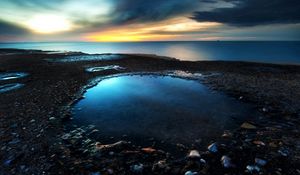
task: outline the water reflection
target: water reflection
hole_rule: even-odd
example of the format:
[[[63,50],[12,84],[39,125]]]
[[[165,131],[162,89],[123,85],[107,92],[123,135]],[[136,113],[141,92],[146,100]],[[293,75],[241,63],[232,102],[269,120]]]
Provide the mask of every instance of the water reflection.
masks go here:
[[[8,80],[20,78],[24,77],[28,75],[27,73],[20,72],[17,72],[13,73],[0,73],[0,81],[3,80]]]
[[[108,70],[121,70],[126,69],[122,67],[117,65],[108,65],[110,66],[105,66],[95,67],[87,68],[86,71],[89,72],[96,72]]]
[[[253,117],[257,114],[248,106],[241,104],[237,101],[219,93],[213,93],[199,82],[166,76],[138,75],[126,75],[102,80],[99,84],[91,88],[84,94],[85,98],[78,102],[74,107],[74,123],[80,125],[94,124],[100,130],[101,136],[112,136],[119,139],[124,135],[128,135],[129,139],[134,142],[141,142],[145,143],[146,138],[152,138],[169,143],[176,143],[180,142],[190,144],[194,143],[195,140],[209,138],[219,136],[225,128],[227,130],[240,124],[234,121],[232,117],[242,119],[246,117]]]
[[[0,85],[0,93],[4,93],[12,90],[20,88],[24,86],[24,84],[16,83],[10,83],[12,84],[8,84]]]

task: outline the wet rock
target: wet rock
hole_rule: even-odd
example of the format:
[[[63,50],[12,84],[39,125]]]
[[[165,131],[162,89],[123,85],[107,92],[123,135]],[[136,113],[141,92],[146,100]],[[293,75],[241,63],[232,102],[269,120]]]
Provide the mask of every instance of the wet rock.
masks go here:
[[[133,173],[139,174],[143,172],[144,166],[144,165],[140,163],[138,164],[132,165],[130,168]]]
[[[10,80],[15,79],[22,78],[28,75],[27,73],[21,72],[14,72],[10,73],[0,73],[0,81],[5,80]]]
[[[246,167],[246,171],[250,173],[256,173],[260,172],[261,169],[256,165],[249,165]]]
[[[232,162],[231,158],[227,156],[222,156],[221,161],[223,167],[226,168],[234,168],[235,166]]]
[[[141,150],[146,153],[150,153],[148,154],[156,152],[156,149],[150,148],[152,147],[148,147],[146,148],[142,148]]]
[[[4,93],[12,90],[20,88],[24,86],[24,84],[16,83],[10,83],[12,84],[8,84],[0,85],[0,93]]]
[[[101,175],[101,173],[99,172],[93,172],[88,175]]]
[[[257,127],[252,124],[248,123],[249,122],[244,122],[241,126],[241,128],[246,129],[256,129]]]
[[[285,148],[280,148],[278,151],[278,153],[282,156],[287,157],[289,154],[289,150]]]
[[[188,155],[188,158],[200,158],[200,153],[196,150],[191,150]]]
[[[225,130],[222,136],[222,137],[227,138],[233,137],[232,136],[233,134],[229,131],[227,130]]]
[[[257,140],[253,141],[254,144],[260,146],[265,146],[265,143],[261,141]]]
[[[263,159],[257,158],[255,158],[255,164],[259,165],[260,166],[265,166],[267,163],[267,161]]]
[[[8,159],[6,160],[5,160],[3,164],[6,166],[10,166],[13,160],[12,159]]]
[[[155,171],[161,170],[165,170],[169,168],[165,160],[161,160],[159,161],[153,165],[152,170]]]
[[[57,119],[55,117],[51,117],[50,116],[49,121],[55,121]]]
[[[218,151],[218,147],[217,143],[214,143],[208,146],[208,148],[209,152],[213,153],[217,153]]]
[[[187,173],[186,171],[184,175],[198,175],[198,173],[196,172],[191,171],[187,171]]]
[[[124,147],[128,145],[129,144],[125,141],[121,141],[111,144],[102,145],[98,143],[94,146],[96,146],[96,149],[103,151],[118,150],[123,150]]]

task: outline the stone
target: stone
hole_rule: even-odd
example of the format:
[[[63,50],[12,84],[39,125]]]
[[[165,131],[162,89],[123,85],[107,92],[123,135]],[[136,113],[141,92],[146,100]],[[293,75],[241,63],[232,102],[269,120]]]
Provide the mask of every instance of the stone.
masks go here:
[[[152,153],[156,152],[156,149],[150,148],[152,147],[148,147],[146,148],[142,148],[141,150],[146,153]]]
[[[256,165],[248,165],[246,168],[247,171],[251,173],[255,173],[260,172],[260,168]]]
[[[267,163],[267,161],[263,159],[257,158],[255,158],[255,164],[259,165],[260,166],[265,166]]]
[[[265,146],[265,143],[261,141],[257,140],[256,140],[252,142],[256,145],[262,146]]]
[[[186,171],[184,175],[198,175],[198,173],[197,172],[187,171],[187,173]]]
[[[93,172],[88,175],[101,175],[101,173],[99,172]]]
[[[168,167],[166,161],[165,160],[161,160],[159,161],[153,165],[152,169],[153,171],[166,169]]]
[[[196,150],[191,150],[188,155],[189,158],[200,158],[200,153]]]
[[[208,146],[208,148],[209,152],[214,153],[218,152],[218,148],[217,143],[212,143],[212,144]]]
[[[246,129],[256,129],[257,127],[247,122],[244,122],[241,126],[241,128]]]
[[[221,161],[223,167],[226,168],[232,168],[236,166],[232,163],[232,162],[231,158],[225,155],[226,156],[222,156]]]
[[[138,164],[132,165],[130,168],[133,173],[142,173],[144,168],[144,165],[140,163]]]
[[[56,120],[56,118],[54,117],[50,117],[49,120],[52,121]]]

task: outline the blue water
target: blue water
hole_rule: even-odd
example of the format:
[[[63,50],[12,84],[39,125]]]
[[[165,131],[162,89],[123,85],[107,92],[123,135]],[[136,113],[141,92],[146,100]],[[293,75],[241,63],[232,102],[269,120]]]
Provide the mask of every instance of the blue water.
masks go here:
[[[138,53],[155,54],[165,56],[174,57],[183,60],[219,60],[242,61],[264,62],[271,63],[296,64],[300,64],[300,41],[290,42],[283,42],[279,41],[277,42],[271,41],[269,42],[255,41],[202,41],[200,42],[146,42],[112,43],[79,42],[65,42],[49,43],[45,42],[41,43],[0,43],[0,48],[11,48],[34,49],[64,51],[79,51],[87,53]]]
[[[212,91],[198,81],[177,78],[166,76],[142,75],[123,75],[102,80],[95,86],[87,90],[84,94],[85,98],[76,103],[73,109],[74,117],[73,122],[78,125],[95,125],[102,137],[113,137],[119,140],[123,135],[127,135],[129,140],[135,143],[147,143],[150,137],[159,142],[163,141],[166,143],[179,143],[192,144],[196,143],[199,139],[203,141],[209,139],[220,136],[225,129],[237,128],[245,119],[253,119],[259,116],[255,110],[249,106],[241,103],[237,100],[230,98],[223,94]],[[239,119],[240,121],[234,120]]]

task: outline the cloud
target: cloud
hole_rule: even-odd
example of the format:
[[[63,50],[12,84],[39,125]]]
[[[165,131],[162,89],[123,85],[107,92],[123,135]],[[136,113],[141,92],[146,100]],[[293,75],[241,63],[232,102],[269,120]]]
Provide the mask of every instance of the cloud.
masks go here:
[[[13,24],[8,23],[4,21],[1,21],[0,19],[0,31],[1,35],[21,35],[29,33],[28,30]]]
[[[113,22],[118,24],[123,23],[145,22],[152,21],[158,21],[166,19],[177,15],[181,15],[196,10],[199,4],[199,0],[142,0],[144,1],[138,0],[127,0],[119,1],[115,0],[115,6],[113,11],[111,15],[113,16]]]
[[[219,7],[221,8],[216,8],[210,11],[199,11],[195,12],[191,18],[197,21],[202,22],[217,22],[224,23],[235,26],[252,26],[268,24],[277,24],[300,23],[300,0],[227,0],[225,1],[230,2],[235,5],[231,8],[227,8]]]

